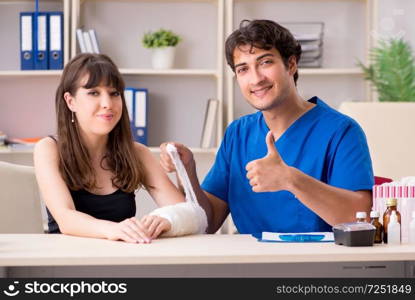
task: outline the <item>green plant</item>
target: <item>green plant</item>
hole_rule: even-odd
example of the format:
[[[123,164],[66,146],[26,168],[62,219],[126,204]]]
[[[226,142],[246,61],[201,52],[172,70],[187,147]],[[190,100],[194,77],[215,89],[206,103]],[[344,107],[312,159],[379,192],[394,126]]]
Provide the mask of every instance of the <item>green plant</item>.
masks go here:
[[[410,45],[402,39],[392,39],[379,41],[378,47],[371,49],[370,56],[370,60],[371,64],[367,67],[360,62],[357,64],[364,70],[365,79],[370,81],[377,91],[379,96],[379,101],[391,101],[402,102],[415,101],[415,64],[414,59]]]
[[[175,46],[180,42],[181,38],[176,34],[171,31],[163,29],[159,29],[158,31],[153,32],[149,32],[145,34],[142,40],[142,45],[146,48],[159,48],[171,46]]]

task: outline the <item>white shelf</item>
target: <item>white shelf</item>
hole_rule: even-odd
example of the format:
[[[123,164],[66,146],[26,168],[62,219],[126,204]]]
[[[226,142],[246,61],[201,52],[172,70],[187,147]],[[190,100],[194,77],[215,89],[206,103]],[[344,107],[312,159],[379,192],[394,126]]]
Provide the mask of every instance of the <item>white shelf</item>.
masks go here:
[[[154,2],[183,2],[184,0],[150,0],[151,1]],[[186,0],[184,1],[189,2],[216,2],[216,0]],[[124,0],[124,2],[150,2],[147,0]],[[89,0],[87,1],[94,2],[99,2],[110,1],[114,1],[112,0]],[[80,0],[80,3],[82,4],[87,0]],[[17,1],[19,0],[14,0]],[[52,0],[48,0],[50,1]]]
[[[62,74],[62,70],[11,70],[9,71],[0,71],[0,76],[14,76],[18,77],[33,76],[59,76]]]
[[[299,75],[363,75],[363,71],[361,69],[357,68],[299,68]]]
[[[120,70],[121,74],[126,75],[188,75],[213,76],[217,76],[219,71],[212,69],[167,69],[163,70],[151,69],[130,69],[120,68]]]
[[[28,154],[32,155],[33,153],[33,148],[23,149],[13,149],[2,147],[0,147],[0,155],[3,154]]]
[[[299,75],[351,75],[362,75],[364,74],[362,70],[358,68],[299,68]],[[232,73],[233,78],[234,77],[235,73]]]
[[[4,148],[0,148],[0,155],[3,154],[32,154],[33,152],[33,148],[25,149],[16,149]],[[195,154],[216,154],[217,150],[217,148],[192,148],[191,146],[190,150]],[[149,147],[150,151],[154,153],[160,153],[160,148],[158,147]]]
[[[194,148],[190,147],[189,149],[195,154],[216,154],[217,150],[217,148]],[[160,153],[160,148],[158,147],[149,147],[150,151],[154,153]]]
[[[168,69],[164,70],[150,69],[120,69],[121,74],[126,75],[171,75],[208,76],[212,76],[217,77],[219,72],[213,69]],[[62,70],[8,70],[4,71],[0,71],[0,76],[59,76],[62,74]]]
[[[32,0],[0,0],[0,4],[3,4],[18,3],[35,2]],[[38,1],[41,2],[56,2],[56,0],[41,0],[43,1]]]

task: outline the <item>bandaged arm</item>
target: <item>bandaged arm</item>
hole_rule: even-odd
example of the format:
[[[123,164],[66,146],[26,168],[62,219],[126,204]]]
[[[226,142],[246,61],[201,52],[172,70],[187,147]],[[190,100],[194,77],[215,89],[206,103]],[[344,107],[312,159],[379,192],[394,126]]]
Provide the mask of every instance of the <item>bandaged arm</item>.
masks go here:
[[[168,231],[163,233],[162,236],[168,237],[188,235],[191,234],[205,234],[208,225],[207,218],[205,211],[198,205],[194,203],[190,202],[177,203],[179,204],[170,205],[158,208],[151,212],[149,215],[155,215],[167,219],[171,224],[171,229]]]

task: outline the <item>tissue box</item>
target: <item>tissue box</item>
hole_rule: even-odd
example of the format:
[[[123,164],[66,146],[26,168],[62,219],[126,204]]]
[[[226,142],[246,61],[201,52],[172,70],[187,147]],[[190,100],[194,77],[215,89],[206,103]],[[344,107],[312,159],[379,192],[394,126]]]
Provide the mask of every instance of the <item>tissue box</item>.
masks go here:
[[[374,242],[375,233],[376,227],[368,223],[364,222],[358,222],[356,223],[345,223],[339,224],[334,226],[333,229],[335,244],[349,246],[372,246]]]

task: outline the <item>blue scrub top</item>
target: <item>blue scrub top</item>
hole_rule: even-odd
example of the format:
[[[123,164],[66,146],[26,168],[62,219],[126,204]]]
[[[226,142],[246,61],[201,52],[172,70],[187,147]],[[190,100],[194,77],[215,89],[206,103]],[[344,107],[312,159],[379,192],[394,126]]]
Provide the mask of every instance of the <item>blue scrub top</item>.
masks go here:
[[[234,222],[240,233],[251,234],[265,231],[278,232],[308,232],[331,231],[331,226],[304,205],[291,193],[287,191],[267,192],[254,193],[246,176],[245,166],[251,161],[264,157],[268,153],[265,138],[269,129],[265,122],[262,111],[239,118],[229,125],[226,131],[214,164],[202,184],[202,189],[227,202]],[[332,186],[354,191],[363,190],[371,190],[374,180],[371,160],[365,135],[360,126],[352,119],[331,108],[316,96],[308,101],[317,104],[295,121],[282,135],[275,143],[280,155],[287,165],[297,168],[306,174]]]

